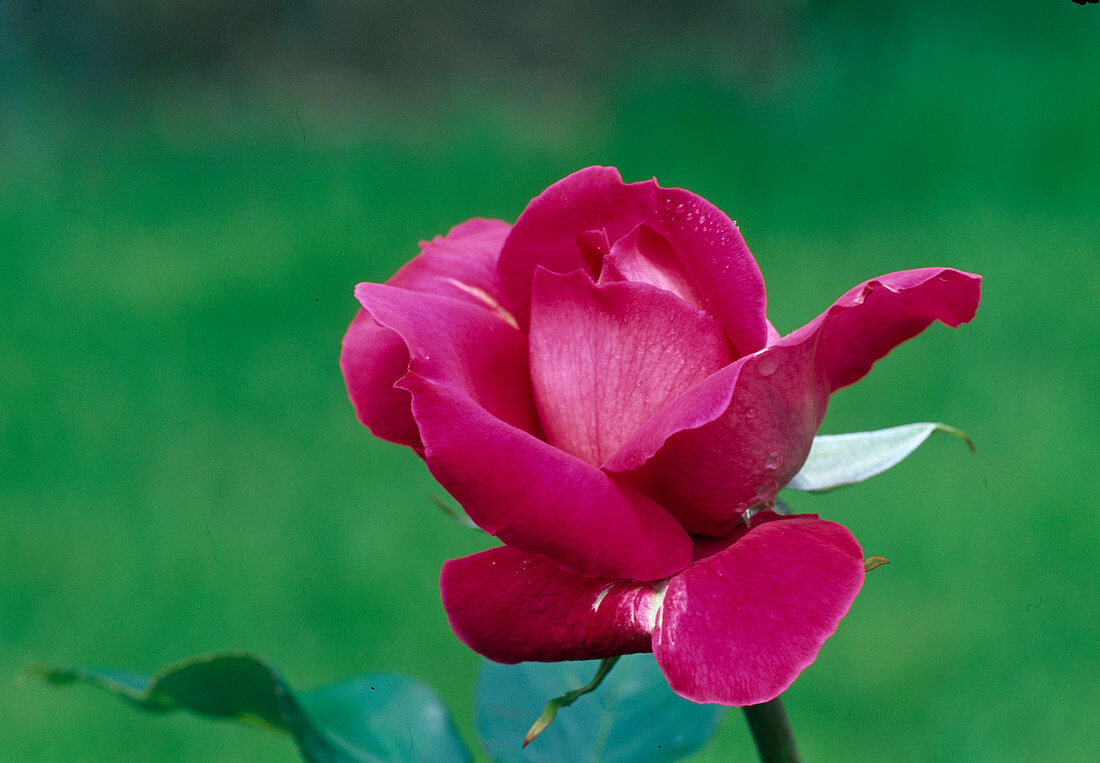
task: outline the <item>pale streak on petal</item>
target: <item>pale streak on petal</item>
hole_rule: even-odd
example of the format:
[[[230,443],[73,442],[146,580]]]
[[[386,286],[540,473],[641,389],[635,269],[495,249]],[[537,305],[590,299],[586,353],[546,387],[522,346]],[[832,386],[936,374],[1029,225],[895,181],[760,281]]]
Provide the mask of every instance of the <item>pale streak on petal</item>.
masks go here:
[[[591,607],[593,612],[598,612],[600,604],[612,589],[614,585],[613,583],[604,587],[597,595]]]
[[[484,290],[449,277],[442,278],[442,280],[469,294],[482,302],[491,310],[513,327],[518,330],[518,323],[513,315],[496,300]]]
[[[646,629],[651,633],[655,632],[660,618],[667,587],[670,579],[665,579],[655,585],[653,591],[646,624]]]

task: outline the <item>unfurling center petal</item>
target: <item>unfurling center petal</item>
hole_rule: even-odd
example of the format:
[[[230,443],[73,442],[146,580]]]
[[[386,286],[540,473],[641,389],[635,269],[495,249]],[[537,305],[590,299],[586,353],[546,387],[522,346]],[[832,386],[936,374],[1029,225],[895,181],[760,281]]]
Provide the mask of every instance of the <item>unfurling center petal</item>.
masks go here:
[[[533,280],[529,346],[532,383],[539,413],[548,442],[592,464],[600,465],[621,443],[664,405],[734,359],[732,349],[717,322],[670,291],[647,283],[622,281],[596,285],[584,270],[562,275],[538,269]]]

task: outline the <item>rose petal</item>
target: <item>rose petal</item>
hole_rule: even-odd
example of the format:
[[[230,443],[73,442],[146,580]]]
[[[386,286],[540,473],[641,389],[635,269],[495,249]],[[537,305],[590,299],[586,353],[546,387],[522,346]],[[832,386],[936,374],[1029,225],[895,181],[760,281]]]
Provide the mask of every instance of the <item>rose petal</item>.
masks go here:
[[[809,514],[763,523],[725,550],[701,560],[670,580],[662,595],[658,587],[659,610],[652,641],[655,656],[671,686],[678,694],[693,701],[742,706],[767,702],[786,690],[803,669],[812,663],[826,639],[833,634],[863,584],[864,572],[861,548],[845,528]]]
[[[528,320],[532,279],[537,266],[562,275],[587,266],[577,238],[601,229],[612,244],[644,222],[670,244],[695,292],[702,296],[707,310],[716,318],[740,355],[748,354],[766,345],[764,281],[735,224],[713,205],[685,190],[660,188],[654,180],[625,185],[614,168],[590,167],[560,180],[534,199],[520,216],[503,246],[497,268],[508,305],[522,327]]]
[[[806,338],[819,331],[818,352],[832,391],[855,382],[866,374],[873,364],[896,346],[924,330],[932,321],[937,320],[953,328],[974,318],[980,298],[980,276],[948,268],[927,268],[887,274],[854,287],[811,323],[790,335],[790,339]]]
[[[432,474],[460,503],[477,525],[519,550],[548,556],[564,569],[584,575],[651,581],[681,570],[692,558],[690,537],[668,511],[628,486],[617,483],[596,467],[496,419],[452,385],[434,383],[411,374],[400,383],[413,394],[413,409],[425,446],[425,457]]]
[[[508,320],[497,313],[479,306],[477,301],[408,290],[387,285],[363,283],[356,286],[355,295],[376,322],[397,334],[404,342],[410,357],[408,371],[458,385],[464,393],[492,415],[511,425],[532,431],[538,431],[537,417],[530,394],[524,338]]]
[[[560,276],[540,268],[534,276],[529,344],[532,384],[548,442],[597,466],[658,409],[686,389],[732,361],[731,350],[718,324],[707,314],[692,307],[671,292],[640,282],[613,282],[597,286],[583,270]]]
[[[426,463],[437,480],[456,498],[476,524],[519,550],[547,555],[564,568],[583,574],[649,580],[666,576],[686,566],[691,557],[691,541],[679,524],[661,507],[628,486],[618,484],[600,470],[538,439],[539,428],[527,378],[526,345],[520,332],[499,316],[470,302],[374,284],[361,284],[355,292],[376,321],[402,337],[410,355],[409,371],[397,384],[412,395],[412,410],[423,444]]]
[[[825,411],[828,395],[836,388],[860,378],[876,360],[938,319],[951,326],[972,318],[978,300],[978,277],[952,270],[928,269],[885,275],[853,289],[808,325],[770,345],[766,350],[739,361],[693,387],[666,406],[636,432],[602,465],[662,504],[694,533],[723,536],[749,506],[770,500],[803,464]]]
[[[378,437],[422,450],[419,434],[410,410],[411,399],[407,391],[394,388],[394,384],[407,372],[409,356],[404,342],[392,331],[377,324],[366,311],[360,310],[344,337],[340,363],[349,395],[360,421]],[[422,253],[401,268],[389,281],[389,285],[417,291],[444,295],[475,303],[482,307],[501,313],[499,286],[495,282],[497,256],[511,226],[501,221],[475,218],[455,227],[445,236],[421,243]]]
[[[692,306],[700,308],[705,304],[694,288],[675,252],[667,241],[645,224],[640,224],[628,234],[613,244],[608,255],[602,259],[599,280],[601,284],[616,281],[633,281],[647,283],[672,292]]]
[[[499,547],[444,563],[440,578],[443,604],[452,628],[460,640],[475,651],[498,662],[545,661],[596,659],[650,650],[652,585],[581,576],[565,572],[543,556],[524,554],[508,547]]]
[[[678,254],[693,284],[706,301],[705,307],[720,323],[740,356],[747,355],[764,347],[767,341],[766,298],[763,278],[736,224],[720,210],[702,198],[682,189],[660,189],[663,214],[653,228],[668,240]]]
[[[421,254],[402,267],[387,283],[392,286],[469,300],[493,310],[502,310],[501,304],[502,297],[496,274],[497,261],[503,242],[512,227],[503,221],[479,218],[474,218],[454,227],[444,237],[438,236],[428,242],[421,242]]]
[[[609,472],[622,472],[622,478],[663,505],[692,533],[716,536],[727,535],[746,509],[770,501],[802,465],[825,412],[827,393],[814,369],[814,347],[810,344],[783,345],[782,341],[766,350],[740,360],[693,387],[644,424],[602,467]]]
[[[411,397],[407,391],[393,386],[408,370],[409,356],[405,343],[391,330],[378,325],[367,311],[361,309],[347,331],[343,340],[340,364],[350,398],[359,420],[377,437],[422,451],[419,433],[411,412]]]

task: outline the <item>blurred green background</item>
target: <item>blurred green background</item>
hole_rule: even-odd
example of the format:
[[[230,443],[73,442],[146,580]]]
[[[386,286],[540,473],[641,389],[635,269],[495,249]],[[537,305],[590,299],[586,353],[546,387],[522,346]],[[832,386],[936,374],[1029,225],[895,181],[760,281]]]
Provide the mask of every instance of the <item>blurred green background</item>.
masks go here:
[[[768,282],[771,318],[784,333],[805,323],[856,282],[897,269],[944,264],[984,274],[984,299],[975,322],[954,332],[937,325],[881,362],[867,379],[834,397],[823,432],[863,430],[926,419],[963,427],[978,443],[975,457],[950,438],[935,439],[892,473],[827,496],[786,495],[793,506],[848,525],[869,554],[887,556],[817,660],[784,696],[806,759],[1086,760],[1100,747],[1095,487],[1100,262],[1100,7],[1065,0],[897,3],[809,0],[614,4],[390,2],[91,3],[9,0],[0,5],[0,760],[294,760],[288,739],[184,716],[146,717],[91,689],[57,690],[11,678],[32,661],[154,670],[185,655],[236,647],[269,657],[297,687],[380,669],[410,673],[436,686],[472,740],[471,692],[480,660],[450,634],[438,598],[439,564],[490,543],[446,518],[429,499],[442,494],[413,453],[375,440],[355,420],[337,368],[340,339],[355,310],[354,283],[385,279],[428,238],[473,215],[513,219],[545,185],[589,163],[617,165],[629,181],[651,177],[698,192],[738,220]],[[732,711],[701,760],[753,759],[743,718]]]

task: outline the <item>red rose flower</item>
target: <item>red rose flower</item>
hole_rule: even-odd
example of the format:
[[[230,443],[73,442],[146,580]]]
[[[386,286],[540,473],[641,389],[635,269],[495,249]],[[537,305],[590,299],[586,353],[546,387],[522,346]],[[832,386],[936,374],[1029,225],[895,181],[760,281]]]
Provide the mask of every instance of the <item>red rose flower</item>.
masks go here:
[[[673,689],[690,700],[737,705],[763,703],[785,690],[833,632],[862,585],[862,551],[845,527],[808,515],[784,517],[765,511],[744,522],[747,510],[767,507],[804,462],[832,392],[861,378],[879,358],[938,319],[951,327],[972,319],[979,300],[979,276],[938,267],[888,274],[856,286],[809,324],[782,338],[766,319],[764,281],[735,224],[708,202],[684,190],[660,188],[655,181],[624,184],[615,169],[592,167],[557,182],[530,203],[515,225],[474,219],[431,241],[386,284],[360,283],[355,292],[363,307],[344,339],[341,365],[358,418],[380,437],[413,447],[474,522],[506,545],[445,563],[441,577],[443,602],[455,634],[477,652],[501,662],[589,659],[652,650]]]

